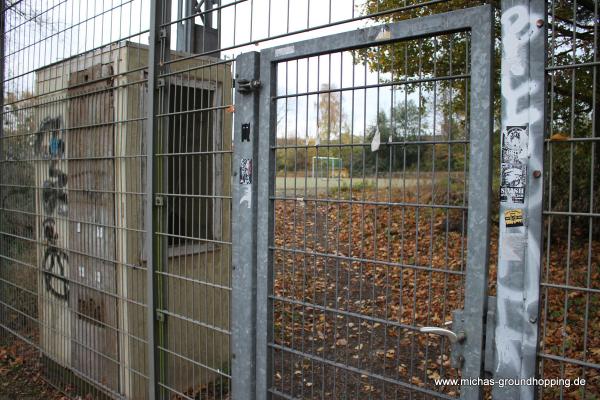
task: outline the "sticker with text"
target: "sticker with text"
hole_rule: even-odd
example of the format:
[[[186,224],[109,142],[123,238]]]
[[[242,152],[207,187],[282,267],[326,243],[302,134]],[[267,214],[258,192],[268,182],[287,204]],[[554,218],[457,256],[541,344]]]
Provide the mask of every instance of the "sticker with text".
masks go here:
[[[505,224],[507,228],[518,227],[524,226],[523,225],[523,210],[521,209],[515,209],[511,210],[507,210],[504,214]]]
[[[524,203],[525,193],[525,189],[527,181],[527,172],[528,148],[529,134],[527,126],[507,126],[502,135],[501,162],[501,178],[500,201],[504,203],[510,202],[515,203]]]

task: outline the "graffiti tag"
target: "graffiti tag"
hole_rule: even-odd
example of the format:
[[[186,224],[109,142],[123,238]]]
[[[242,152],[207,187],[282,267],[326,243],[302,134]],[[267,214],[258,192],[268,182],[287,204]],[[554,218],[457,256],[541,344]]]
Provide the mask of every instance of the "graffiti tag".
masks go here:
[[[66,189],[68,178],[66,174],[60,170],[59,160],[64,157],[65,145],[63,138],[61,117],[43,119],[36,137],[35,146],[36,153],[42,158],[49,160],[48,177],[42,184],[42,202],[45,219],[42,225],[43,233],[47,246],[43,258],[42,266],[46,290],[61,300],[69,300],[69,283],[66,277],[66,269],[68,261],[68,254],[58,246],[59,234],[54,215],[66,216],[68,212],[68,195]]]

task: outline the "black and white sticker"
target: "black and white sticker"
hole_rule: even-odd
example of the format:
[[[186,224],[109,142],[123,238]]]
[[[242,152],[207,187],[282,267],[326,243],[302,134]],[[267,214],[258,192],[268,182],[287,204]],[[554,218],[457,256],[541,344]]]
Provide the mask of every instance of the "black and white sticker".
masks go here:
[[[501,179],[500,198],[501,202],[524,203],[525,194],[525,190],[527,182],[527,167],[529,134],[527,126],[507,126],[502,135],[501,172]]]
[[[246,159],[244,158],[240,160],[240,184],[252,184],[252,159]]]

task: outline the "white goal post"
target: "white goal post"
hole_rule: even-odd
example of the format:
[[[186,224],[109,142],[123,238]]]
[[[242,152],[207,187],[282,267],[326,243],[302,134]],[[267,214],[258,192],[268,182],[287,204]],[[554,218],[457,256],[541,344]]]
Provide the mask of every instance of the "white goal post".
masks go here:
[[[336,157],[314,156],[312,158],[312,177],[319,178],[332,177],[336,177],[336,170],[338,175],[342,168],[342,158]]]

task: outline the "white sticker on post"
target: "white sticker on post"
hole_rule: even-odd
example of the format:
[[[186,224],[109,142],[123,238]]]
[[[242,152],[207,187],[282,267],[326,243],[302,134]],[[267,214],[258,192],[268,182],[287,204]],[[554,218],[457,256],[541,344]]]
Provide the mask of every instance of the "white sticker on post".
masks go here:
[[[380,28],[380,30],[375,39],[378,41],[391,39],[391,34],[390,29],[388,26],[384,26]]]
[[[295,48],[292,44],[292,46],[288,46],[280,48],[275,49],[274,54],[275,57],[279,57],[289,55],[294,53],[295,52]]]
[[[97,238],[103,238],[103,227],[98,226],[97,229]]]

